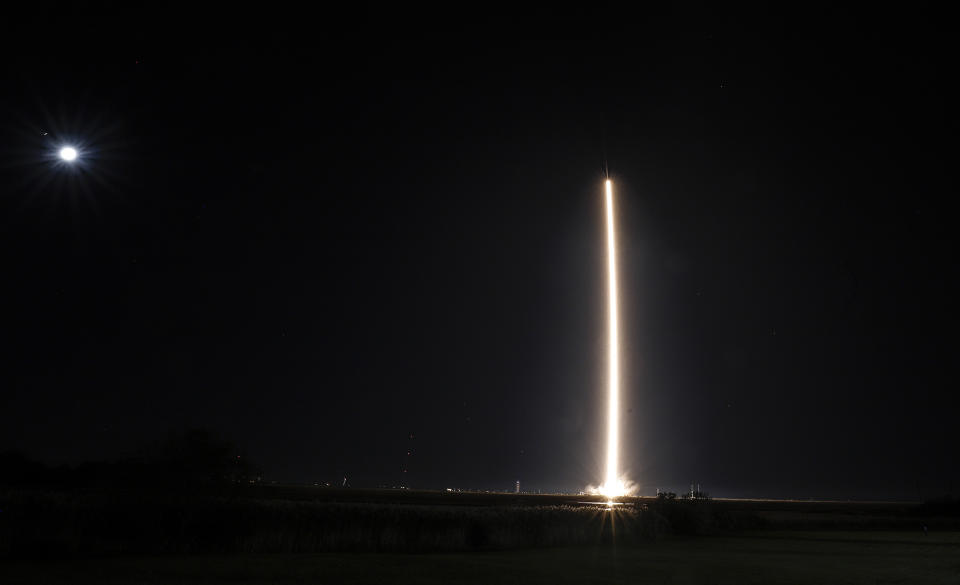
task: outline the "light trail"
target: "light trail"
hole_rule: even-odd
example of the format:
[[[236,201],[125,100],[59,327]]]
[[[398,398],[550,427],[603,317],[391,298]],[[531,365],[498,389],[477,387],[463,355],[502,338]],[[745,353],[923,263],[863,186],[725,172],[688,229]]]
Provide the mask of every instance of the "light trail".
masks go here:
[[[624,495],[627,491],[625,483],[619,476],[619,393],[620,387],[618,308],[618,296],[616,254],[616,243],[612,183],[608,178],[605,183],[608,272],[609,344],[608,385],[609,389],[607,453],[606,462],[606,480],[598,491],[609,497]]]

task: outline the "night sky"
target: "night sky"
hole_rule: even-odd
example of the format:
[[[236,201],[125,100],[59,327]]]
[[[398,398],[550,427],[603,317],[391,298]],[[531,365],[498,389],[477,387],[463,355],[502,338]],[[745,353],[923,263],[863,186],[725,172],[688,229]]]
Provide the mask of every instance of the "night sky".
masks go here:
[[[4,25],[0,96],[0,247],[3,352],[0,388],[0,446],[54,464],[123,457],[143,444],[195,427],[233,439],[269,480],[448,488],[574,490],[603,479],[606,322],[602,181],[607,164],[618,201],[624,344],[624,466],[646,494],[699,482],[714,496],[916,498],[960,490],[957,457],[955,177],[957,97],[951,38],[930,15],[722,15],[691,12],[627,17],[585,12],[563,27],[531,14],[460,20],[443,14],[249,15],[229,19],[127,14],[104,17],[52,10]],[[65,143],[79,144],[80,164],[69,167],[51,157]]]

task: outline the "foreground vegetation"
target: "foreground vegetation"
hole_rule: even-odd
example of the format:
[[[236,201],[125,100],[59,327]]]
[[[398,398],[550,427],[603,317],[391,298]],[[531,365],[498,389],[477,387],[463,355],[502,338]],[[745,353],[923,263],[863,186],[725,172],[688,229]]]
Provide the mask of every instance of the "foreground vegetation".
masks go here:
[[[593,545],[580,547],[462,553],[400,554],[332,553],[291,555],[209,555],[75,559],[38,563],[24,560],[0,563],[0,582],[49,585],[196,583],[372,583],[449,584],[513,583],[527,585],[564,583],[735,584],[796,585],[834,583],[874,585],[895,583],[956,584],[960,578],[960,533],[876,532],[751,532],[706,538],[671,538],[638,546]]]
[[[0,583],[371,583],[627,583],[960,583],[960,500],[945,498],[922,503],[792,502],[659,498],[624,498],[613,507],[593,496],[501,494],[262,485],[225,444],[196,433],[177,438],[128,460],[56,470],[11,457],[0,468]]]
[[[669,536],[721,535],[748,530],[838,530],[936,532],[960,530],[960,519],[954,514],[921,506],[842,503],[791,503],[630,499],[611,509],[559,496],[521,497],[510,494],[446,494],[437,492],[283,489],[273,491],[259,487],[236,485],[223,488],[157,489],[0,489],[0,558],[59,558],[75,556],[166,554],[368,552],[455,552],[653,542]]]
[[[275,500],[232,497],[164,494],[38,493],[28,492],[0,496],[0,506],[4,511],[0,526],[0,557],[59,557],[79,555],[213,553],[299,553],[332,551],[403,552],[449,551],[566,546],[618,541],[625,543],[657,539],[669,530],[664,519],[653,511],[628,506],[610,513],[596,507],[550,506],[524,507],[491,506],[405,505],[379,503]]]

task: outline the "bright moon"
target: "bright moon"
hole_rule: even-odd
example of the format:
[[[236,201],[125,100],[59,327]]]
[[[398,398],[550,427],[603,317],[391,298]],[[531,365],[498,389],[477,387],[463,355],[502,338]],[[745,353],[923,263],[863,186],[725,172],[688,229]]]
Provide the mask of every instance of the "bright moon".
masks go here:
[[[59,156],[65,161],[74,161],[77,157],[77,151],[72,147],[63,147],[59,152]]]

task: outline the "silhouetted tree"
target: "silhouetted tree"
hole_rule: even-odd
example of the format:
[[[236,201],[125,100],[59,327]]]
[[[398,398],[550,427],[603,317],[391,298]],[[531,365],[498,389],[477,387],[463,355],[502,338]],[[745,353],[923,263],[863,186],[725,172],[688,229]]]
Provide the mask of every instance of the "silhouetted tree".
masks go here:
[[[136,461],[156,483],[193,485],[200,484],[217,484],[247,482],[258,477],[260,473],[234,443],[203,429],[191,429],[181,433],[170,436],[166,440],[149,446],[142,450]]]
[[[0,485],[7,486],[71,488],[75,487],[104,488],[111,486],[137,486],[182,487],[244,483],[258,480],[260,472],[234,443],[203,429],[192,429],[142,447],[133,455],[115,461],[87,461],[72,469],[65,466],[52,468],[33,460],[18,452],[10,451],[0,453]]]
[[[17,451],[5,451],[0,453],[0,485],[9,486],[18,486],[37,485],[46,483],[50,480],[51,471],[47,466],[37,461],[30,459],[22,453]]]

